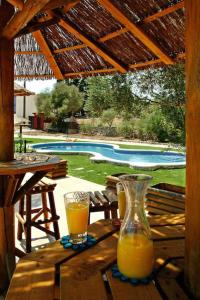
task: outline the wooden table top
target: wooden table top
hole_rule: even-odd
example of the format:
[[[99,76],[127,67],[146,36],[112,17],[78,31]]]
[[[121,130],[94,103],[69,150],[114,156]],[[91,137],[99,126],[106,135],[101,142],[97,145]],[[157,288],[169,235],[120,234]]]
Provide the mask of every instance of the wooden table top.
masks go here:
[[[117,228],[112,225],[112,220],[101,220],[90,225],[88,232],[94,236],[98,241],[96,245],[82,252],[76,252],[70,249],[64,250],[59,241],[55,242],[40,250],[27,255],[18,262],[17,266],[8,291],[7,300],[23,300],[27,299],[36,300],[52,299],[80,300],[102,300],[106,299],[125,300],[135,299],[139,300],[148,299],[156,300],[161,299],[189,299],[179,284],[177,280],[181,273],[183,264],[184,250],[184,241],[185,219],[183,214],[179,215],[174,215],[154,216],[149,219],[154,242],[156,262],[155,266],[158,270],[158,274],[155,280],[147,285],[132,286],[130,283],[124,283],[112,277],[111,271],[111,267],[116,261],[116,254],[118,234]]]
[[[7,162],[1,162],[0,160],[0,175],[15,175],[24,173],[29,172],[41,171],[45,170],[49,170],[59,163],[60,160],[58,156],[36,153],[16,153],[15,159],[11,161]]]

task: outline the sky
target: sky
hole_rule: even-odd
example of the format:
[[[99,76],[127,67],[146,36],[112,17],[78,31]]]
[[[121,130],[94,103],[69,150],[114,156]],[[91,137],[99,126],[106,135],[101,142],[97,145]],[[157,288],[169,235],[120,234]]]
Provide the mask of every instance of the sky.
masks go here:
[[[50,80],[38,80],[26,81],[26,89],[27,89],[31,91],[36,93],[37,94],[45,90],[45,89],[49,89],[51,90],[56,82],[56,80],[54,79]],[[24,81],[16,81],[16,83],[22,86],[24,86]]]

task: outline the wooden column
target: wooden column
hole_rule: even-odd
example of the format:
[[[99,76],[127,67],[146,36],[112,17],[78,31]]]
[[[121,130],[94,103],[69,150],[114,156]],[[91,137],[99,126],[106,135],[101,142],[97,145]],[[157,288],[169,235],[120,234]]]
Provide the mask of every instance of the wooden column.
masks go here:
[[[14,40],[8,40],[0,38],[0,135],[1,139],[0,146],[0,161],[8,161],[13,159],[13,144],[14,122],[14,61]],[[13,7],[4,0],[0,4],[0,28],[3,28],[14,12]]]
[[[187,138],[186,136],[187,144],[187,159],[186,182],[186,232],[185,267],[185,274],[186,282],[196,299],[200,299],[200,133],[200,56],[200,0],[185,0],[186,16],[186,64],[187,98],[187,107],[186,126]]]
[[[9,161],[13,159],[13,147],[14,117],[13,112],[14,114],[14,40],[9,41],[0,37],[0,161]],[[13,207],[9,207],[5,208],[0,208],[0,289],[4,289],[8,282],[10,272],[12,273],[13,260],[12,251],[14,254],[13,217]],[[7,1],[3,0],[0,3],[0,34],[5,25],[11,18],[14,12],[14,8]],[[0,175],[0,198],[5,198],[5,190],[8,178]],[[10,261],[10,253],[12,258]]]

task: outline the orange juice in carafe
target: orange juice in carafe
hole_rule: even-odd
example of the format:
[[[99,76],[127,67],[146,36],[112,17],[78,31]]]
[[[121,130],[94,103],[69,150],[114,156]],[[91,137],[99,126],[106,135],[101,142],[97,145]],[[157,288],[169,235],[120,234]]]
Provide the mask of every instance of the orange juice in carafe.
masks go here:
[[[141,234],[131,235],[132,234],[128,235],[128,234],[119,240],[118,244],[117,257],[118,267],[121,273],[126,276],[130,278],[135,278],[139,279],[144,278],[148,276],[152,273],[154,261],[154,255],[153,242],[145,236]]]
[[[126,202],[126,212],[123,221],[121,225],[118,243],[117,256],[117,262],[119,270],[122,274],[130,278],[141,279],[147,277],[152,273],[154,262],[154,255],[153,242],[151,239],[151,233],[147,218],[146,217],[144,209],[144,200],[145,194],[147,190],[148,184],[152,177],[147,175],[141,174],[133,174],[129,175],[123,175],[119,177],[120,182],[123,187],[125,192]]]

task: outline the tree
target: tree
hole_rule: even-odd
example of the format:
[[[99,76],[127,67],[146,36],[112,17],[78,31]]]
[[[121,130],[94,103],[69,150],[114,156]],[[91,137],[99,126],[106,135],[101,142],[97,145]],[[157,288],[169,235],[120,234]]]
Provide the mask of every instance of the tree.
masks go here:
[[[80,112],[82,114],[80,115],[85,115],[85,112],[84,107],[88,97],[87,95],[88,83],[87,78],[73,78],[75,79],[68,78],[70,79],[65,79],[65,82],[69,85],[75,85],[83,95],[84,97],[84,101],[83,106]]]
[[[45,114],[45,116],[51,116],[53,119],[54,124],[59,128],[63,126],[62,125],[66,117],[73,115],[74,115],[74,113],[80,110],[83,104],[83,94],[79,92],[79,90],[76,86],[72,85],[67,85],[64,81],[60,81],[55,84],[53,89],[51,93],[41,93],[38,97],[38,110],[40,111],[42,110]]]
[[[69,115],[73,115],[76,112],[82,107],[83,103],[83,96],[79,91],[77,87],[72,85],[69,86],[63,81],[56,83],[53,90],[52,89],[51,97],[51,101],[53,112],[56,118],[65,118]]]
[[[102,123],[108,125],[109,128],[111,128],[114,120],[116,116],[116,111],[111,108],[112,109],[110,109],[103,111],[101,118]]]
[[[112,104],[111,104],[118,114],[122,116],[125,120],[130,119],[134,117],[139,117],[141,113],[142,107],[147,104],[146,103],[141,101],[141,99],[135,92],[134,94],[133,86],[133,82],[134,78],[132,74],[127,73],[125,74],[117,74],[111,77],[111,85],[113,93]]]
[[[117,112],[119,116],[120,115],[126,119],[129,119],[136,116],[140,115],[142,104],[140,100],[139,96],[134,93],[132,87],[132,76],[129,74],[125,74],[121,75],[117,74],[113,76],[95,77],[88,79],[88,99],[84,108],[89,111],[93,115],[98,117],[106,110],[111,108]]]
[[[51,92],[49,90],[45,90],[45,91],[39,94],[38,93],[37,100],[37,104],[36,102],[37,109],[39,113],[43,112],[46,116],[52,116],[52,112],[51,97]]]
[[[106,76],[104,77],[96,76],[98,77],[94,77],[88,78],[88,97],[87,101],[85,105],[85,110],[89,112],[93,117],[100,117],[103,111],[111,107],[112,99],[113,95],[111,86],[110,81],[110,77]]]
[[[140,93],[145,101],[151,104],[157,105],[157,108],[163,116],[162,115],[162,119],[164,118],[167,125],[164,130],[167,130],[168,139],[172,141],[184,142],[185,136],[185,80],[184,67],[181,63],[176,65],[162,68],[155,69],[151,69],[141,72],[137,79],[138,80],[137,85],[139,88]]]
[[[68,78],[70,79],[65,79],[65,81],[67,84],[68,85],[74,85],[78,87],[80,92],[83,92],[86,96],[87,92],[88,84],[87,78]]]

